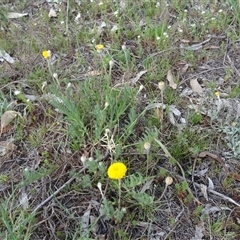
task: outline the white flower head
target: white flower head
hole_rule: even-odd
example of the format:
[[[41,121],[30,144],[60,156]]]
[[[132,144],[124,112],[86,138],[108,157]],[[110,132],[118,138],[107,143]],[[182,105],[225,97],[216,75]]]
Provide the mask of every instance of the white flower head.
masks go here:
[[[72,83],[69,82],[67,85],[66,89],[67,89],[71,88],[72,84]]]
[[[151,146],[151,144],[149,142],[145,142],[144,144],[144,148],[145,150],[149,150]]]
[[[105,102],[104,109],[106,109],[109,105],[109,103],[107,102]]]
[[[169,176],[168,177],[167,176],[165,180],[166,186],[167,186],[171,185],[173,182],[173,178]]]
[[[125,51],[126,49],[126,45],[124,43],[122,46],[122,50]]]
[[[85,165],[86,160],[86,156],[84,155],[82,155],[80,159],[83,165]]]
[[[47,82],[45,80],[42,84],[41,90],[43,91],[43,89],[47,86]]]
[[[104,197],[104,195],[102,190],[102,186],[101,182],[98,182],[97,186],[102,196],[103,199]]]
[[[19,90],[15,90],[14,93],[15,96],[19,95],[20,93],[21,95],[21,91]]]
[[[56,79],[58,79],[58,74],[57,73],[53,73],[53,77]]]
[[[115,61],[111,60],[109,62],[109,67],[112,68],[114,64],[114,62]]]

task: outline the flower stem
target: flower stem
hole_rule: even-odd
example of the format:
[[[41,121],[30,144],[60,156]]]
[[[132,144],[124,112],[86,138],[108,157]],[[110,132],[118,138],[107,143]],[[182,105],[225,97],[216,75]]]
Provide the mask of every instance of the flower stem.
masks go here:
[[[118,203],[118,208],[120,212],[121,206],[121,179],[118,179],[118,189],[119,187],[118,191],[119,189],[119,193],[118,196],[119,194]]]
[[[50,60],[51,59],[47,59],[48,68],[51,76],[54,82],[55,81],[56,81],[58,86],[60,86],[59,82],[57,78],[55,79],[53,75],[52,66]]]

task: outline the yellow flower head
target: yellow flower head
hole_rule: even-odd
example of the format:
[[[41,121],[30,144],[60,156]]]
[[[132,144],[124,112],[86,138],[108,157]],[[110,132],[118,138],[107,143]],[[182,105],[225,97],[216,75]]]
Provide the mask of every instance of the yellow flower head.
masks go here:
[[[109,178],[114,179],[120,179],[124,177],[126,173],[127,169],[126,165],[124,163],[120,162],[116,162],[116,163],[111,164],[108,169],[107,173]]]
[[[215,91],[214,95],[215,93],[215,96],[219,97],[219,95],[220,95],[218,91]]]
[[[46,59],[49,59],[51,56],[51,51],[50,50],[46,50],[42,52],[42,56]]]
[[[97,51],[102,51],[104,47],[105,46],[101,44],[97,44],[96,47]]]

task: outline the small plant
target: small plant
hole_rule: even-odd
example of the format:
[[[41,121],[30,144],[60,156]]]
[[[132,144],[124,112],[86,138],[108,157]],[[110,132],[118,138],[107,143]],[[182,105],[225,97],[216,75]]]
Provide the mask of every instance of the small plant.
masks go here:
[[[200,205],[199,207],[198,205],[194,211],[195,220],[196,222],[200,220],[201,214],[202,214],[203,206]]]
[[[0,205],[0,213],[1,225],[0,227],[1,231],[0,236],[2,239],[9,240],[17,240],[21,239],[25,240],[29,240],[32,234],[33,228],[34,228],[35,216],[26,212],[22,207],[18,205],[16,200],[17,196],[16,191],[13,191],[13,192],[5,201],[1,200]]]
[[[238,119],[237,122],[233,122],[232,125],[233,126],[226,126],[222,128],[223,133],[227,134],[226,135],[225,138],[227,143],[226,143],[228,147],[231,151],[233,155],[234,156],[236,157],[240,155],[240,140],[239,142],[240,136],[240,122]]]
[[[240,87],[236,86],[237,87],[234,87],[231,91],[229,95],[230,98],[239,98],[240,96]]]
[[[177,194],[180,199],[185,199],[187,195],[187,193],[186,188],[184,184],[176,183],[175,186]]]
[[[111,164],[108,169],[108,172],[107,172],[110,179],[114,179],[118,180],[118,209],[120,212],[121,208],[121,179],[125,176],[127,169],[126,165],[124,163],[120,162],[116,162],[112,164]]]
[[[193,125],[196,125],[202,123],[203,119],[203,115],[202,117],[201,113],[197,112],[195,112],[190,116],[190,120]]]
[[[232,7],[233,10],[238,23],[238,27],[239,25],[240,26],[240,13],[239,14],[240,6],[239,1],[232,0],[228,0],[228,1]],[[240,33],[240,27],[239,28],[238,31],[238,36]]]

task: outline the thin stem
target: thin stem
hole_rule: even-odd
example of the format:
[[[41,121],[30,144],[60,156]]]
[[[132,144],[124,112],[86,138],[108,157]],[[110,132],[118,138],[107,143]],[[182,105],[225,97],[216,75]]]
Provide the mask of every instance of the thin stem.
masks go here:
[[[161,89],[161,101],[162,105],[161,110],[161,115],[160,118],[161,116],[160,122],[161,120],[161,131],[162,133],[163,123],[163,103],[164,105],[163,100],[163,89]]]
[[[118,189],[119,187],[118,191],[119,189],[119,193],[118,196],[119,194],[118,203],[118,208],[120,212],[121,206],[121,179],[119,179],[118,182]]]
[[[66,22],[65,20],[66,24],[66,34],[68,34],[68,23],[69,9],[69,0],[67,2],[66,16]]]
[[[51,76],[54,82],[55,81],[56,81],[58,85],[59,86],[60,86],[59,82],[57,78],[55,79],[53,75],[52,66],[50,60],[51,59],[47,59],[48,68]]]
[[[129,65],[128,58],[126,50],[124,50],[124,53],[126,61],[127,69],[129,69]]]
[[[146,174],[146,178],[148,176],[149,162],[149,150],[147,150],[147,161]]]
[[[160,201],[165,194],[167,189],[168,185],[166,184],[164,189],[161,195],[158,200]]]

